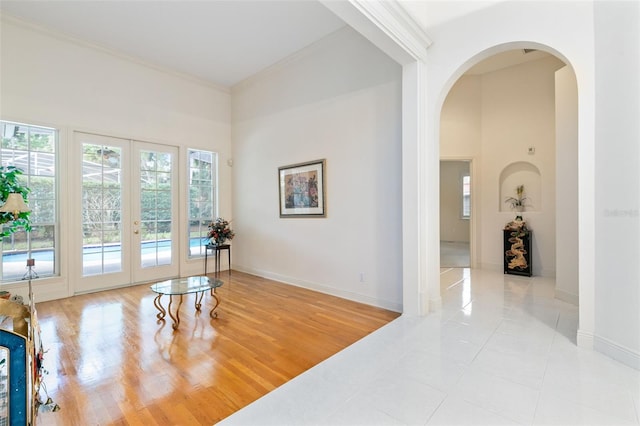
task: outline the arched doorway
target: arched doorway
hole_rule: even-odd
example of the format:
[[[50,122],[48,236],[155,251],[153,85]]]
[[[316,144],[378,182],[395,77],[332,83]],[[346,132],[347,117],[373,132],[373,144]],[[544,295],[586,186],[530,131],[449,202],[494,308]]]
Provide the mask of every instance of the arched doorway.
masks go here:
[[[477,253],[476,267],[499,270],[502,266],[501,227],[515,216],[504,203],[504,197],[510,195],[508,185],[524,184],[528,190],[529,204],[524,215],[535,235],[533,254],[534,275],[556,278],[556,298],[578,305],[578,106],[576,76],[572,68],[552,49],[535,44],[525,47],[519,42],[517,48],[509,44],[494,47],[476,55],[459,68],[444,91],[438,121],[440,160],[463,158],[473,159],[476,169],[472,215],[477,221],[471,232],[472,252]],[[530,170],[539,171],[529,178]]]

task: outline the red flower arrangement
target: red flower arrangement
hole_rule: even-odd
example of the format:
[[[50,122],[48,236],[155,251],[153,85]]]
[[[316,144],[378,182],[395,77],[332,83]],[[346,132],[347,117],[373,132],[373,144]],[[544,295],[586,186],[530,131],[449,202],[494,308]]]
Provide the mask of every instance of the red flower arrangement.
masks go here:
[[[209,231],[207,235],[211,244],[222,245],[227,239],[230,240],[236,235],[229,226],[230,222],[222,218],[218,218],[213,222],[208,225]]]

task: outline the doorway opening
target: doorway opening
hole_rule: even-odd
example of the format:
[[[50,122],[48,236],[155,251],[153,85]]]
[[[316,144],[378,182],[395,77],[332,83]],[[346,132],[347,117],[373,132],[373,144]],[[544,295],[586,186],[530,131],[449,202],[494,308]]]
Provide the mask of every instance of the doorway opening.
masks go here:
[[[441,268],[471,267],[471,233],[472,203],[471,190],[472,186],[471,177],[471,160],[440,160],[440,264]]]

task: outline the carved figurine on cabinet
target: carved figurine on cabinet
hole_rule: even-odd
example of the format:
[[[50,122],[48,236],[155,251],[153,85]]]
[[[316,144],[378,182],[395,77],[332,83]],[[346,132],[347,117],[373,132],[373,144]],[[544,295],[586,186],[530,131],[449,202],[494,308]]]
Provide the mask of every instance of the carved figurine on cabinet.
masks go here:
[[[532,276],[531,260],[530,256],[531,250],[531,239],[532,233],[527,227],[521,216],[517,216],[515,220],[506,225],[503,232],[504,250],[504,273],[526,276]]]

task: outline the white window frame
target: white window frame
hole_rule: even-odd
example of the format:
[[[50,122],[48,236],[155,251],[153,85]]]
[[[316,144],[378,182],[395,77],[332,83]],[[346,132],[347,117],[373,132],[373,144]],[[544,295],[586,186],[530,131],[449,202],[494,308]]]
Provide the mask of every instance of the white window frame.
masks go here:
[[[59,244],[59,219],[58,210],[59,185],[60,177],[58,164],[59,142],[59,130],[54,128],[32,124],[0,120],[2,143],[0,147],[0,160],[3,166],[14,165],[22,170],[21,180],[31,191],[27,198],[31,212],[30,217],[31,231],[27,233],[23,230],[17,232],[3,241],[0,250],[2,257],[2,268],[0,272],[0,282],[14,282],[19,280],[25,270],[27,258],[32,258],[36,259],[35,270],[39,277],[59,276],[60,253]],[[53,133],[53,152],[32,149],[32,133]],[[27,148],[12,149],[8,140],[15,137],[16,128],[26,130]],[[46,227],[45,235],[52,240],[51,255],[51,261],[47,253],[49,247],[38,247],[37,231]],[[36,179],[43,177],[53,179],[51,191],[43,190],[38,191]],[[22,232],[27,234],[21,238],[27,242],[21,249],[12,244]],[[5,254],[10,252],[21,258],[17,262],[5,262]],[[19,267],[20,274],[14,273],[10,275],[8,271]],[[43,262],[36,261],[44,256],[47,260]],[[55,194],[53,198],[47,198],[51,193]],[[7,132],[15,132],[10,136]]]

